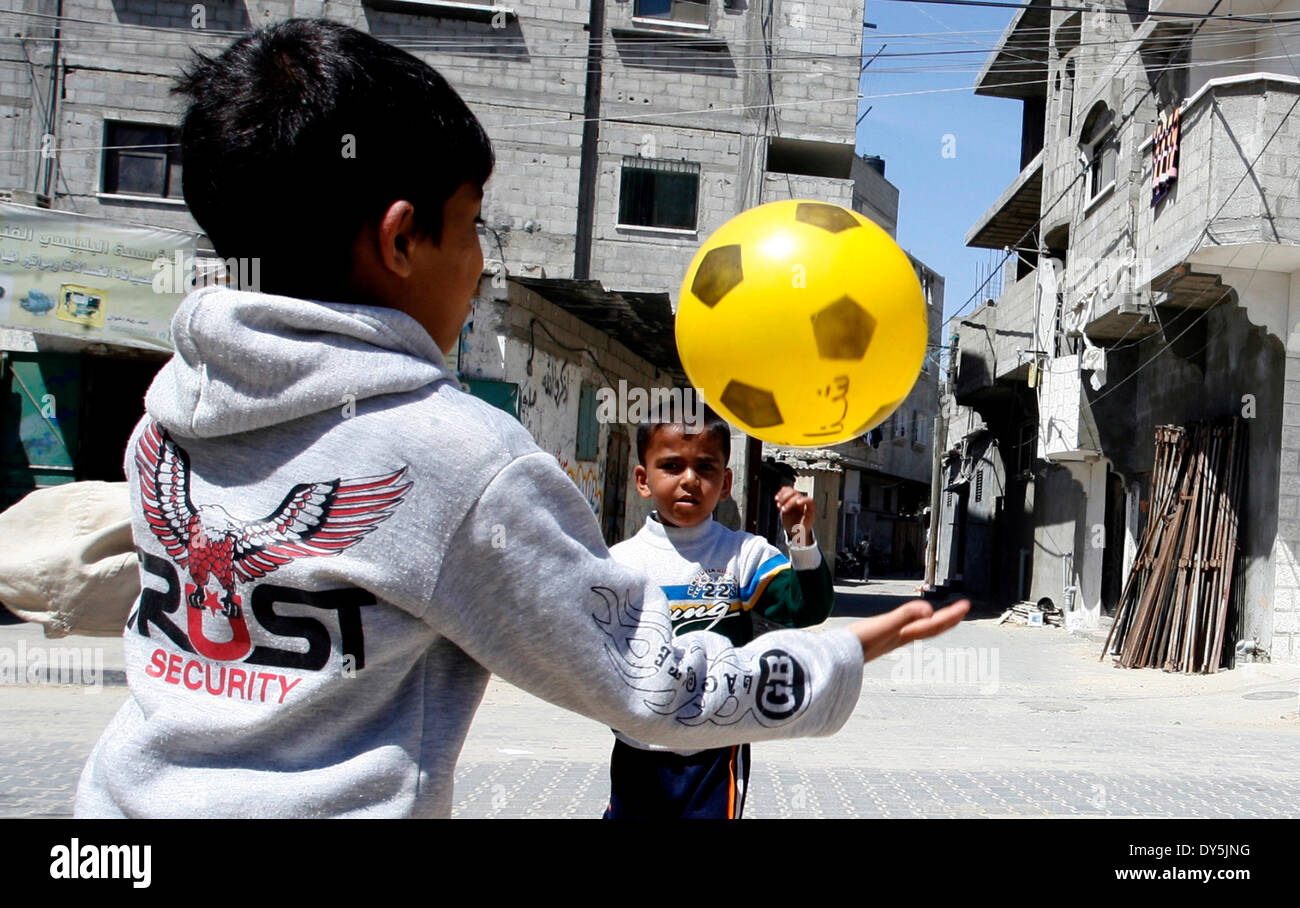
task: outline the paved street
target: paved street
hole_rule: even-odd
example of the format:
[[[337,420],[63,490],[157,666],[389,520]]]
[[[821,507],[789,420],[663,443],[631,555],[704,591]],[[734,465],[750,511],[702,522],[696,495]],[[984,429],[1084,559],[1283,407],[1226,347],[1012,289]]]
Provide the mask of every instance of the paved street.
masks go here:
[[[1102,640],[1053,628],[997,627],[996,616],[976,616],[939,640],[912,646],[867,666],[862,698],[845,729],[832,738],[756,744],[747,817],[1299,817],[1300,768],[1294,758],[1300,750],[1300,666],[1250,665],[1208,677],[1121,670],[1098,658]],[[477,715],[458,769],[455,814],[461,817],[599,817],[607,795],[608,730],[494,680]],[[73,686],[0,685],[0,816],[67,816],[83,758],[124,695],[119,642],[82,639],[58,645],[100,647],[106,683],[98,693]],[[884,610],[911,597],[915,581],[880,580],[839,585],[839,613],[830,626]],[[0,627],[0,652],[45,645],[34,627]]]

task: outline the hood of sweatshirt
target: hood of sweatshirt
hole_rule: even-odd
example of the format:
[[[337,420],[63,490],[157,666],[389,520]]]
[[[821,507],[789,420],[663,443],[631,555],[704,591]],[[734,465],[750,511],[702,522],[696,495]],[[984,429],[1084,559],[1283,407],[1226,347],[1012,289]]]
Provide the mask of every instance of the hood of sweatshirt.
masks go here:
[[[442,380],[455,380],[434,340],[415,319],[397,310],[352,304],[326,303],[220,287],[205,287],[188,294],[173,317],[171,332],[176,354],[159,372],[144,400],[148,413],[175,433],[192,438],[212,438],[265,428],[383,394],[408,392]]]

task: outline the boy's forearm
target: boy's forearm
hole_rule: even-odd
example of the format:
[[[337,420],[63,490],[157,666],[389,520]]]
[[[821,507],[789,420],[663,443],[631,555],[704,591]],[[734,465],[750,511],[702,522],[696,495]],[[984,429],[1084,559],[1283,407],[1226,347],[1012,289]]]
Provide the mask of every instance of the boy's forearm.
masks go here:
[[[674,638],[666,599],[639,571],[615,562],[604,547],[594,515],[578,491],[550,457],[541,453],[517,459],[489,484],[451,542],[425,619],[487,669],[543,698],[617,728],[646,743],[688,747],[722,746],[746,741],[834,733],[848,717],[858,696],[862,674],[862,644],[845,630],[826,633],[778,632],[739,649],[712,632]]]
[[[799,627],[812,626],[824,622],[830,615],[834,606],[835,594],[831,569],[823,557],[817,568],[810,570],[798,570],[794,571],[802,597],[803,606],[799,614],[800,621],[794,626]]]
[[[792,627],[809,627],[825,622],[833,608],[835,595],[830,567],[814,541],[810,545],[801,547],[793,544],[789,545],[791,569],[778,574],[767,586],[755,607],[758,612],[770,620]]]

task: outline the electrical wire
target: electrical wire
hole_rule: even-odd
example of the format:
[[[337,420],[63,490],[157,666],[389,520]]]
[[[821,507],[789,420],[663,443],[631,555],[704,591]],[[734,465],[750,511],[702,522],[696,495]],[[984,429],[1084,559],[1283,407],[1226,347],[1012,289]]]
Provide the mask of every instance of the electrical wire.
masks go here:
[[[490,42],[460,37],[455,39],[417,38],[399,34],[377,33],[373,36],[397,46],[432,51],[444,49],[450,52],[472,49],[528,49],[530,59],[571,59],[578,63],[585,59],[585,41],[564,42],[578,51],[573,54],[545,54],[534,51],[528,41],[536,43],[536,39],[506,35],[492,36]],[[150,46],[190,46],[195,38],[200,41],[226,40],[250,34],[250,30],[190,29],[55,16],[47,14],[0,11],[0,16],[8,15],[26,18],[45,18],[99,27],[144,30],[170,35],[187,34],[187,39],[168,42],[153,40]],[[888,54],[884,56],[922,56],[928,54],[979,53],[983,50],[1015,53],[1000,44],[998,33],[991,30],[970,33],[990,35],[990,42],[968,51],[917,51]],[[1274,28],[1277,22],[1300,22],[1300,18],[1283,20],[1239,20],[1248,22],[1246,28],[1213,39],[1225,44],[1242,43],[1242,31]],[[860,53],[835,54],[826,52],[807,53],[788,50],[775,52],[774,58],[808,59],[860,58]],[[701,53],[714,53],[699,50],[697,38],[685,37],[678,39],[656,36],[655,44],[675,51],[695,49]],[[896,41],[907,38],[950,41],[963,33],[900,33],[896,35],[877,35]],[[29,36],[25,40],[48,42],[53,40],[119,42],[132,41],[136,38],[101,38],[68,35],[61,38]],[[1100,47],[1123,44],[1135,39],[1133,35],[1095,42],[1081,41],[1078,47]],[[1179,35],[1147,37],[1147,45],[1178,41]],[[728,47],[762,43],[762,39],[743,39],[727,38]],[[1051,30],[1050,25],[1040,28],[1019,28],[1017,34],[1041,32],[1046,36]],[[767,55],[759,51],[748,55],[732,55],[732,59],[765,59]],[[787,49],[795,43],[789,36],[782,36]],[[1204,17],[1183,16],[1193,20]]]
[[[969,85],[949,89],[944,88],[825,99],[810,99],[806,102],[793,102],[745,105],[723,108],[713,108],[685,111],[657,112],[640,116],[614,115],[597,118],[601,120],[623,122],[659,117],[695,115],[701,113],[758,110],[771,111],[774,115],[779,107],[796,107],[805,104],[821,104],[852,100],[881,99],[970,90]],[[1276,31],[1278,23],[1300,22],[1300,18],[1261,18],[1253,17],[1200,15],[1194,16],[1178,15],[1173,17],[1203,23],[1207,21],[1226,21],[1259,24],[1260,28],[1271,28]],[[843,55],[822,53],[816,54],[780,53],[772,50],[769,37],[765,34],[763,39],[756,39],[751,43],[765,42],[765,59],[769,61],[783,58],[807,61],[825,59],[837,59]],[[23,14],[29,17],[57,19],[62,22],[79,22],[97,26],[110,26],[140,29],[168,33],[177,30],[160,27],[106,22],[63,16],[59,17],[40,14]],[[953,50],[899,52],[879,55],[894,58],[926,56],[947,56],[961,54],[986,53],[979,49]],[[1017,4],[986,2],[982,0],[903,0],[903,2],[930,2],[957,5],[1002,7],[1023,9],[1029,7]],[[223,38],[231,38],[249,32],[232,30],[204,29],[201,38],[196,34],[176,43],[193,46],[188,38],[193,37],[201,41],[211,41]],[[1249,62],[1280,59],[1280,55],[1268,56],[1250,54],[1226,60],[1208,60],[1206,65],[1221,65],[1227,62]],[[424,49],[433,49],[440,45],[436,42],[423,42],[395,36],[375,35],[381,38],[390,38],[395,44],[399,40],[408,46]],[[170,147],[162,145],[145,146],[97,146],[77,148],[59,148],[60,153],[80,151],[92,152],[131,147]],[[532,120],[516,123],[497,124],[497,128],[518,128],[555,125],[553,120]],[[1081,46],[1099,46],[1122,45],[1136,39],[1130,37],[1101,42],[1081,42]],[[950,31],[943,33],[915,33],[910,36],[948,40],[961,34]],[[975,299],[992,278],[992,274],[984,283],[951,318],[959,317],[971,301]],[[953,70],[925,70],[913,68],[899,73],[914,74],[929,72],[933,74],[951,74]],[[1223,44],[1241,44],[1244,38],[1238,34],[1230,36],[1224,35],[1219,41]],[[1069,185],[1048,210],[1050,211],[1079,180],[1081,172]],[[1040,71],[1043,65],[1031,60],[1025,71]],[[31,36],[22,40],[46,43],[52,39]],[[1066,9],[1077,12],[1077,7],[1056,7],[1034,6],[1035,9]],[[1044,83],[1046,79],[1035,79],[1011,85],[1026,85]],[[1118,14],[1124,14],[1128,10],[1119,8],[1109,8],[1103,12]],[[92,40],[83,37],[67,35],[61,41]],[[693,45],[687,38],[678,42],[670,42],[689,48]],[[765,71],[770,76],[780,72],[769,66],[766,70],[754,70],[755,73]],[[872,74],[889,74],[893,71],[885,68],[874,69]],[[12,153],[32,152],[39,153],[41,149],[8,150]],[[1021,240],[1032,234],[1042,221],[1042,217]],[[998,67],[1001,72],[1016,72],[1014,67]],[[996,34],[992,31],[977,30],[970,34]],[[463,43],[456,42],[448,46],[463,50]],[[1170,44],[1180,40],[1183,36],[1170,36]],[[117,39],[97,39],[109,44]],[[862,53],[853,54],[854,59],[861,59]],[[568,120],[566,126],[582,121]],[[1000,264],[1004,264],[1010,256],[1005,256]],[[530,59],[544,55],[530,54]],[[1170,69],[1184,67],[1171,65]],[[1045,33],[1050,27],[1043,27]],[[69,69],[76,71],[75,65]],[[575,61],[582,58],[574,56]],[[1147,47],[1153,42],[1147,41]],[[514,36],[500,36],[506,38]]]
[[[757,104],[682,110],[649,112],[644,114],[613,114],[589,119],[600,122],[645,123],[652,120],[706,114],[733,113],[774,108],[791,108],[854,101],[971,91],[970,85],[950,88],[932,89],[871,95],[854,94],[834,97],[785,101],[774,104]],[[588,118],[572,117],[560,121],[555,118],[538,119],[490,124],[493,130],[531,128],[541,126],[555,126],[561,123],[570,128],[586,123]],[[59,147],[58,152],[97,152],[112,148],[155,147],[175,147],[175,143],[144,146],[93,146]],[[1,149],[0,154],[22,154],[39,153],[41,149]],[[483,107],[498,106],[488,102]],[[569,113],[564,110],[557,110],[557,114]]]
[[[1014,9],[1021,10],[1078,12],[1087,11],[1118,16],[1128,16],[1131,11],[1126,7],[1111,7],[1090,3],[1088,7],[1074,6],[1062,6],[1043,3],[1013,3],[1002,0],[881,0],[881,2],[896,2],[914,4],[930,4]],[[1148,11],[1144,15],[1155,18],[1181,19],[1256,23],[1261,22],[1299,22],[1300,17],[1290,17],[1282,19],[1255,16],[1192,14],[1170,11]]]
[[[1026,239],[1033,235],[1048,214],[1052,212],[1088,170],[1084,169],[1080,171],[1050,205],[1042,209],[1042,213],[1034,223],[1012,246],[1017,248]],[[994,274],[1003,267],[1010,257],[1008,251],[989,276],[948,320],[958,318],[992,280]],[[1137,113],[1142,103],[1156,91],[1159,81],[1146,89],[1139,97],[1129,113],[1123,117],[1113,128],[1118,133]],[[1138,44],[1116,67],[1117,69],[1127,65],[1134,54],[1142,48]],[[1187,47],[1191,47],[1192,41],[1203,22],[1183,39]],[[1212,10],[1217,9],[1222,0],[1217,0]]]
[[[1184,258],[1188,259],[1199,250],[1211,231],[1212,226],[1248,177],[1253,179],[1255,166],[1279,133],[1282,127],[1300,105],[1300,94],[1280,119],[1276,127],[1247,166],[1246,170],[1227,194],[1213,216],[1208,218],[1192,248]],[[1154,353],[1148,360],[1091,402],[1095,404],[1138,374],[1178,340],[1224,302],[1220,302],[1208,307],[1179,334]],[[1270,247],[1262,244],[1259,259],[1251,270],[1252,280]],[[1240,246],[1234,253],[1225,269],[1230,268],[1242,250]]]
[[[1161,323],[1161,334],[1167,341],[1152,353],[1149,357],[1121,379],[1108,383],[1105,391],[1090,399],[1088,404],[1095,406],[1124,386],[1152,364],[1213,311],[1226,303],[1226,293],[1224,299],[1203,309],[1175,336],[1169,339],[1168,332],[1172,327],[1172,322],[1168,325]],[[1208,218],[1192,248],[1183,258],[1189,258],[1204,245],[1205,239],[1210,235],[1215,222],[1248,177],[1253,179],[1255,167],[1300,103],[1299,95],[1280,119],[1276,127],[1247,166],[1246,170],[1223,199],[1213,215]],[[1254,267],[1250,271],[1253,279],[1270,247],[1264,244]],[[1195,300],[1174,318],[1185,317],[1195,310]],[[1107,346],[1107,353],[1117,349],[1125,349],[1148,342],[1149,338],[1119,348]],[[1241,253],[1240,246],[1224,268],[1226,270],[1231,268]],[[1205,297],[1211,291],[1207,289],[1198,294],[1198,300]],[[1294,60],[1288,55],[1293,69],[1299,74]],[[1136,320],[1124,337],[1137,325]]]

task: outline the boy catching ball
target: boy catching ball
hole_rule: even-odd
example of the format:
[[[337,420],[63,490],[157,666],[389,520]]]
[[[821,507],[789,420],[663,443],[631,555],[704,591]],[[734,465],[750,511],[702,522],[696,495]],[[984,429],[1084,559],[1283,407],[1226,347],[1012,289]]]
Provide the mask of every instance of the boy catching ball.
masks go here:
[[[639,462],[634,474],[640,496],[652,499],[655,509],[635,536],[610,548],[615,560],[646,572],[668,599],[674,636],[696,631],[719,632],[739,647],[755,637],[753,615],[785,627],[808,627],[825,621],[834,604],[833,578],[813,538],[814,500],[786,486],[775,495],[788,543],[789,558],[758,535],[726,529],[711,517],[715,508],[731,491],[730,428],[709,410],[701,426],[654,420],[640,425],[637,436]],[[605,818],[734,819],[742,816],[750,768],[750,744],[685,751],[645,744],[617,730],[611,761],[611,796]],[[789,707],[791,693],[771,688],[756,703],[760,712],[779,713]],[[728,688],[744,681],[735,676],[723,675]]]

